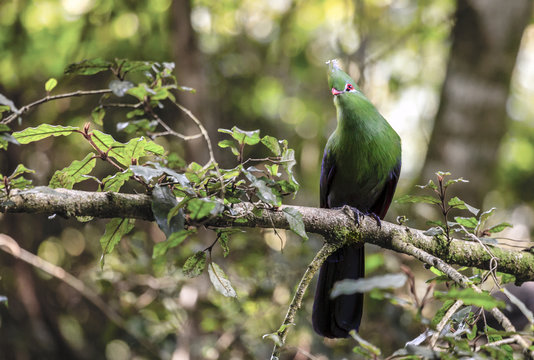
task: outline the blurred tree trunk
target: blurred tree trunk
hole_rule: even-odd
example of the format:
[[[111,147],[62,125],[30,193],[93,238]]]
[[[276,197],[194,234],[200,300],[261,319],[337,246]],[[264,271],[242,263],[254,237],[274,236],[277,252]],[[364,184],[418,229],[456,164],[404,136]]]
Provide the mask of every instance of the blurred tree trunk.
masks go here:
[[[172,4],[171,19],[171,43],[173,56],[176,66],[177,80],[180,85],[190,87],[196,90],[194,94],[186,92],[180,94],[178,101],[191,111],[203,124],[207,129],[209,134],[216,134],[217,125],[214,122],[212,107],[214,102],[213,99],[209,98],[208,77],[206,73],[206,63],[198,47],[194,30],[191,21],[191,0],[174,0]],[[208,153],[203,138],[197,139],[186,143],[189,154],[194,154],[194,161],[200,162],[204,162],[208,160]],[[183,124],[185,124],[184,132],[188,134],[194,134],[199,132],[198,127],[184,114],[182,114]]]
[[[458,188],[463,192],[459,195],[462,199],[475,206],[481,207],[485,193],[491,189],[497,151],[507,126],[506,108],[511,78],[522,34],[532,16],[532,0],[516,0],[512,1],[492,0],[459,0],[455,16],[456,22],[452,31],[452,44],[445,82],[442,89],[441,100],[422,173],[423,179],[434,178],[433,173],[439,170],[451,172],[453,176],[469,179],[470,183]]]

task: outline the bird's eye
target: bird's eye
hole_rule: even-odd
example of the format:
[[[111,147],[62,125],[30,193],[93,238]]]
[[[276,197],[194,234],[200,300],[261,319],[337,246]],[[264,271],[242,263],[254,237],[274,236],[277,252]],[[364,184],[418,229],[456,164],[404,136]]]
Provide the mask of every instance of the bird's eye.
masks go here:
[[[350,91],[354,90],[354,88],[352,84],[349,83],[347,84],[346,85],[345,91]]]

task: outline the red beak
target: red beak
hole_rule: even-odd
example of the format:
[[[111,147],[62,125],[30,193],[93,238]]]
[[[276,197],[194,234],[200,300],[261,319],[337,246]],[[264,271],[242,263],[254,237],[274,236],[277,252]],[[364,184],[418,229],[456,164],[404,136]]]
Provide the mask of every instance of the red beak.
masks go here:
[[[339,95],[343,93],[343,91],[340,91],[336,89],[333,86],[331,90],[333,96],[334,95]]]

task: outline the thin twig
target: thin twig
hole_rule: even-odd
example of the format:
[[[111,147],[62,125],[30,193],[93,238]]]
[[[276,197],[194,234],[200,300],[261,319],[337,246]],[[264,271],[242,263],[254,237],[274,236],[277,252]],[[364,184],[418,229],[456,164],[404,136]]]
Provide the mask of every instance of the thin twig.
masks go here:
[[[436,346],[436,344],[444,328],[449,321],[450,319],[463,304],[464,304],[462,300],[456,300],[456,302],[448,309],[446,313],[436,327],[436,329],[430,340],[430,346],[432,350],[434,350]]]
[[[74,92],[62,94],[51,96],[47,96],[34,102],[24,106],[16,111],[12,114],[0,122],[2,124],[7,124],[14,120],[18,117],[22,115],[32,108],[41,104],[51,101],[65,98],[81,96],[88,95],[94,95],[110,93],[113,91],[109,89],[100,89],[98,90],[79,90]]]
[[[288,311],[282,324],[279,331],[277,333],[281,344],[284,344],[286,339],[289,328],[294,322],[295,317],[297,310],[301,307],[302,301],[307,289],[315,274],[328,256],[341,247],[344,243],[339,243],[333,244],[329,243],[325,243],[308,266],[303,276],[300,281],[293,298],[289,306]],[[281,348],[275,344],[271,357],[271,359],[275,359],[279,358]]]

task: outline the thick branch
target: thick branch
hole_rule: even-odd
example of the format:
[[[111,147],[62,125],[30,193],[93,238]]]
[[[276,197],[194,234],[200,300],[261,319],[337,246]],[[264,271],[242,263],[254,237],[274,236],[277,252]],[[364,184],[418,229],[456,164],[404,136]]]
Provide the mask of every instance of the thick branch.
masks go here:
[[[303,216],[306,231],[324,236],[327,242],[352,241],[363,241],[402,253],[410,253],[412,245],[449,263],[486,269],[490,269],[491,255],[477,243],[463,240],[453,240],[448,248],[440,241],[433,237],[425,236],[422,231],[382,221],[382,228],[377,228],[375,220],[367,217],[361,221],[361,226],[357,227],[353,219],[341,210],[324,209],[294,206]],[[64,217],[81,216],[90,216],[104,218],[123,217],[152,221],[151,200],[148,195],[114,193],[90,192],[40,187],[29,191],[19,192],[13,191],[9,198],[0,200],[0,212],[11,213],[32,213],[57,214]],[[216,227],[256,227],[289,229],[289,225],[283,212],[278,210],[264,210],[260,216],[255,216],[252,212],[252,203],[243,203],[233,208],[242,217],[229,216],[225,215],[203,221],[202,225]],[[493,254],[498,260],[498,271],[515,275],[518,282],[534,280],[534,255],[528,252],[502,249],[497,247],[491,247]],[[199,225],[190,222],[189,225]]]

